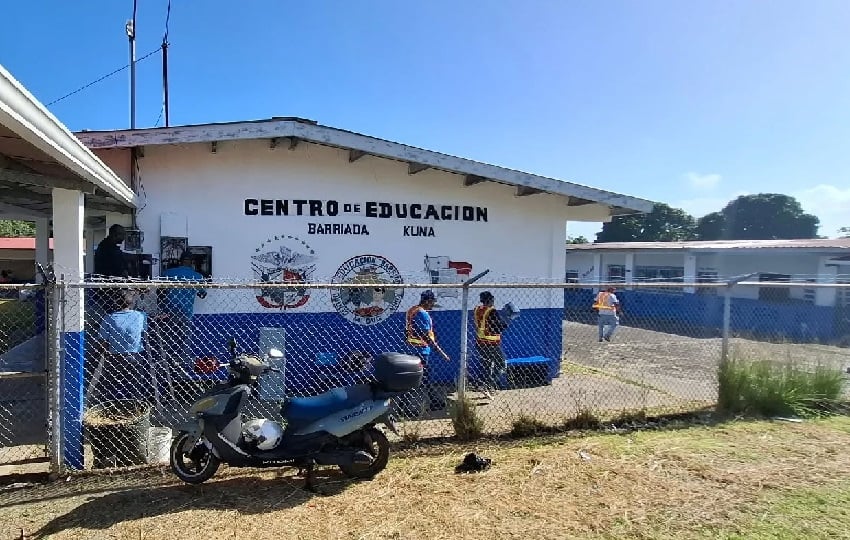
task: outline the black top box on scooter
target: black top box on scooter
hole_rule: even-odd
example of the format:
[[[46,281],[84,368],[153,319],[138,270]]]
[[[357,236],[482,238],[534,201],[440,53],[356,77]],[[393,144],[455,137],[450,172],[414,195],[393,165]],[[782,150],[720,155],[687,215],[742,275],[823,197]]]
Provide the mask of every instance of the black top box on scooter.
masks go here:
[[[374,372],[377,384],[381,390],[389,392],[404,392],[414,389],[421,384],[423,376],[423,366],[419,357],[395,352],[387,352],[379,355],[373,360]]]

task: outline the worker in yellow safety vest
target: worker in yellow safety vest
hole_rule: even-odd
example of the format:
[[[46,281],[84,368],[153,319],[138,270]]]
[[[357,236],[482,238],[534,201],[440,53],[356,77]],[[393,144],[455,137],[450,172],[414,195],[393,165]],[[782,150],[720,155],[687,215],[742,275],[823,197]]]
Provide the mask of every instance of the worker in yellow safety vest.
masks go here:
[[[446,362],[450,361],[449,357],[437,342],[432,318],[429,312],[436,305],[436,295],[430,290],[426,290],[420,296],[420,303],[407,310],[405,324],[405,340],[415,351],[422,361],[423,367],[423,385],[426,390],[431,411],[442,408],[442,401],[437,394],[431,379],[430,363],[432,350],[436,350]]]
[[[598,342],[610,342],[613,335],[619,324],[620,303],[615,293],[615,287],[609,287],[605,290],[599,292],[592,307],[598,314]]]
[[[476,331],[476,350],[484,370],[484,386],[482,391],[488,398],[492,398],[491,391],[498,387],[498,380],[502,374],[506,374],[507,366],[506,357],[501,344],[502,335],[508,324],[494,306],[494,295],[488,291],[483,291],[479,297],[481,303],[473,309],[473,318]]]

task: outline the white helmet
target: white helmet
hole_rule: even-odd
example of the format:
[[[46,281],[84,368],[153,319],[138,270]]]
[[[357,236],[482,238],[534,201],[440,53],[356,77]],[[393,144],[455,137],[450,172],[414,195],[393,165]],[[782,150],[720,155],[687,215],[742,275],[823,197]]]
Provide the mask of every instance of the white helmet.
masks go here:
[[[283,430],[280,425],[276,422],[265,419],[254,419],[244,423],[242,433],[246,441],[254,443],[259,450],[270,450],[275,448],[281,441],[283,434]]]

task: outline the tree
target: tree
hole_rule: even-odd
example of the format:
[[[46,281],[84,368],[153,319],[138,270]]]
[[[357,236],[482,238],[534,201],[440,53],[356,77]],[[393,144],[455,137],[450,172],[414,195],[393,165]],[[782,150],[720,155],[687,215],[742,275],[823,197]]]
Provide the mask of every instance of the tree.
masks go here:
[[[843,238],[850,238],[850,227],[843,227],[838,230],[838,232],[840,237]]]
[[[572,237],[574,236],[568,236],[567,239],[567,244],[585,244],[589,243],[588,239],[586,237],[582,236]]]
[[[696,229],[696,235],[699,240],[719,240],[723,237],[725,224],[724,214],[719,211],[707,214],[697,220]]]
[[[13,220],[0,220],[0,237],[35,237],[36,233],[35,223],[33,222]]]
[[[697,225],[697,233],[700,240],[712,240],[801,239],[816,238],[820,220],[815,216],[804,212],[799,202],[793,197],[780,194],[763,193],[761,194],[741,196],[728,203],[721,212],[709,214],[700,219]]]
[[[666,241],[675,241],[690,240],[694,238],[696,225],[694,218],[682,210],[671,207],[665,204],[657,203],[650,213],[615,217],[609,222],[604,224],[601,232],[596,235],[596,243],[609,242]]]

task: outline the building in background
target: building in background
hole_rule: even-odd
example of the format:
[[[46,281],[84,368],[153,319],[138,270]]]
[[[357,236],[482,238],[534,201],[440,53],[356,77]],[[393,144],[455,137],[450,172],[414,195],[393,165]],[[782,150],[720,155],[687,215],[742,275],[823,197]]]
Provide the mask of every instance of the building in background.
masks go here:
[[[35,237],[21,237],[19,238],[0,238],[0,271],[4,271],[11,272],[11,282],[18,283],[32,283],[35,279],[36,241]],[[49,240],[49,256],[53,248],[53,238]]]
[[[623,284],[624,307],[631,320],[679,321],[682,328],[695,327],[720,328],[723,304],[716,297],[719,289],[693,287],[648,289],[644,287],[629,290],[629,283],[654,281],[691,283],[724,281],[737,276],[755,274],[751,281],[819,283],[850,283],[850,238],[838,239],[603,243],[595,244],[566,245],[566,278],[568,282],[587,283],[612,282]],[[847,317],[850,296],[847,289],[792,287],[764,287],[741,286],[730,289],[733,300],[732,330],[800,339],[836,340],[848,334]],[[569,311],[582,305],[590,292],[576,289],[567,291],[566,302]]]
[[[198,324],[208,335],[195,337],[196,355],[222,353],[235,314],[245,324],[278,329],[288,343],[279,343],[294,364],[315,365],[355,344],[379,350],[404,350],[404,312],[419,300],[419,292],[393,286],[402,283],[456,283],[489,269],[488,279],[560,280],[564,270],[565,222],[570,221],[608,221],[615,215],[650,211],[652,202],[593,188],[451,156],[293,118],[277,118],[272,120],[121,131],[77,133],[81,140],[125,179],[134,175],[141,199],[135,222],[144,239],[138,243],[139,254],[151,259],[154,278],[188,249],[213,279],[265,282],[316,281],[363,284],[363,288],[327,289],[257,287],[235,296],[233,291],[211,290],[205,302],[196,302]],[[508,357],[546,357],[557,373],[561,354],[563,299],[559,292],[541,289],[498,293],[497,301],[511,301],[522,310],[523,323],[504,339]],[[443,293],[435,316],[438,338],[453,358],[452,368],[440,372],[446,381],[456,377],[460,338],[460,297]],[[259,329],[243,337],[251,350],[264,340]],[[133,168],[131,149],[139,156]],[[521,333],[522,326],[536,331]]]

